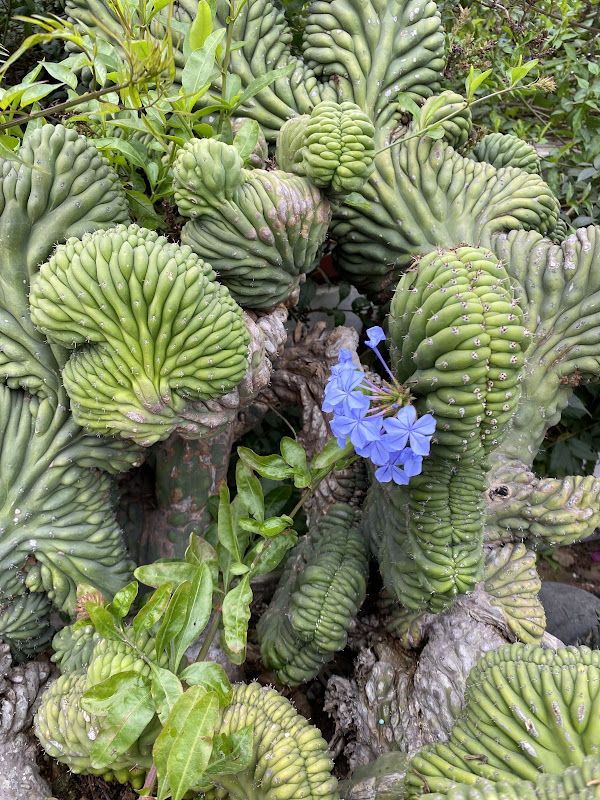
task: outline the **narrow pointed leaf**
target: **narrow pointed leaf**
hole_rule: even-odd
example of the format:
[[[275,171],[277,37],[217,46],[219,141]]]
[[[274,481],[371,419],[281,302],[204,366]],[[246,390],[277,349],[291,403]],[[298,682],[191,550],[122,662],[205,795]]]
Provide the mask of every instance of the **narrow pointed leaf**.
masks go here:
[[[161,562],[139,567],[134,571],[134,576],[141,582],[156,589],[157,588],[170,581],[175,588],[185,581],[192,581],[196,573],[196,567],[185,562]]]
[[[229,490],[225,484],[221,484],[219,493],[220,499],[218,514],[218,533],[219,541],[230,553],[236,562],[240,562],[240,553],[238,543],[233,524]]]
[[[136,634],[143,630],[151,628],[160,618],[166,610],[171,596],[172,584],[168,582],[159,587],[153,594],[149,601],[140,610],[133,620],[133,627]]]
[[[241,459],[237,462],[236,469],[236,483],[238,494],[242,503],[248,510],[253,517],[260,522],[264,522],[264,497],[262,487],[259,480],[250,468]]]
[[[203,631],[211,615],[212,607],[213,586],[209,568],[205,563],[197,568],[196,576],[192,582],[184,623],[181,631],[177,638],[174,665],[174,669],[177,667],[187,648]]]
[[[176,702],[183,693],[183,689],[180,681],[174,673],[169,670],[153,665],[152,670],[152,683],[151,688],[152,696],[158,716],[164,726]]]
[[[230,651],[238,654],[244,651],[246,646],[248,625],[250,617],[250,605],[253,596],[249,583],[249,578],[246,574],[240,581],[238,585],[228,592],[224,599],[222,612],[225,640]]]
[[[138,592],[138,584],[136,581],[132,581],[117,593],[114,597],[113,602],[108,606],[109,613],[111,612],[120,619],[123,619],[128,613],[132,604],[136,597]]]
[[[155,645],[157,658],[162,654],[180,632],[184,625],[191,589],[191,583],[186,581],[177,588],[172,597],[156,637],[156,641]],[[173,648],[170,663],[171,668],[175,668],[174,658],[175,648]]]
[[[81,707],[92,714],[103,715],[114,703],[119,701],[122,695],[128,693],[131,689],[148,687],[148,679],[130,670],[131,671],[120,672],[113,675],[85,692],[81,701]]]

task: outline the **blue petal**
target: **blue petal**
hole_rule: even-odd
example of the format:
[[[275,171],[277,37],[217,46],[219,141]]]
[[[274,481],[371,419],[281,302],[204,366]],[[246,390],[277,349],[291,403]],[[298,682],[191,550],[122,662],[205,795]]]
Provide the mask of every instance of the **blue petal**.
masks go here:
[[[374,348],[382,341],[386,338],[385,334],[382,328],[378,326],[374,326],[367,330],[368,339],[365,343],[368,347]]]

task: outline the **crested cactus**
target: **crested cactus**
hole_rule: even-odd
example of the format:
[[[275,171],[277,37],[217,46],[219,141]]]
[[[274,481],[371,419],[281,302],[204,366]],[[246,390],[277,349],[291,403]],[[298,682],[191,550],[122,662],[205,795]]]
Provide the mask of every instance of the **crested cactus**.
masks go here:
[[[413,478],[406,491],[409,511],[407,533],[412,559],[394,560],[393,592],[409,608],[431,607],[438,610],[458,593],[469,592],[483,576],[483,495],[485,470],[488,454],[499,444],[519,400],[521,373],[524,362],[522,350],[527,335],[522,323],[522,311],[514,297],[505,268],[490,252],[467,247],[423,257],[414,272],[405,273],[392,300],[390,326],[392,365],[397,378],[417,397],[417,406],[422,413],[434,413],[437,425],[430,456],[425,460],[422,474]]]
[[[516,167],[528,173],[538,173],[540,164],[539,156],[533,146],[513,135],[508,134],[492,133],[483,137],[472,151],[466,156],[475,161],[488,163],[499,169],[506,166]]]
[[[75,629],[73,625],[66,626],[55,635],[52,641],[52,646],[54,653],[51,658],[58,666],[62,675],[76,671],[88,665],[95,647],[101,640],[93,625],[89,624]]]
[[[333,764],[327,751],[327,745],[317,728],[309,724],[306,719],[297,713],[290,702],[271,688],[254,684],[234,684],[232,701],[224,710],[219,730],[223,734],[232,734],[253,723],[254,739],[251,765],[243,772],[232,775],[217,775],[212,778],[213,788],[205,790],[199,795],[207,800],[232,800],[243,797],[254,797],[258,800],[277,800],[277,798],[338,800],[337,781],[331,773]]]
[[[345,647],[348,631],[365,597],[368,561],[366,544],[358,528],[354,527],[355,511],[344,504],[334,504],[316,527],[307,534],[290,554],[279,586],[268,610],[260,619],[258,633],[262,656],[266,666],[273,669],[280,683],[295,685],[313,678],[335,653]]]
[[[182,231],[182,241],[214,267],[236,301],[249,308],[269,308],[285,300],[297,290],[306,273],[313,268],[316,255],[325,238],[330,218],[329,203],[307,179],[279,171],[245,170],[235,147],[210,139],[190,141],[180,152],[174,166],[175,199],[182,214],[191,218]]]
[[[561,775],[547,775],[542,773],[533,781],[517,781],[513,783],[502,781],[492,784],[485,782],[473,785],[467,784],[457,784],[444,793],[434,792],[429,795],[429,800],[485,800],[557,800],[562,797],[571,800],[594,800],[600,797],[600,761],[595,757],[586,757],[580,765],[567,767]]]
[[[586,756],[594,756],[597,764],[599,755],[598,718],[600,651],[570,647],[553,651],[518,643],[487,652],[470,674],[465,695],[465,707],[447,742],[425,749],[413,758],[406,778],[409,797],[426,792],[446,792],[457,784],[476,784],[482,781],[513,783],[518,780],[537,781],[540,772],[560,776],[567,766],[580,766]]]
[[[187,248],[169,244],[165,238],[134,225],[83,236],[82,240],[70,239],[53,254],[32,281],[30,300],[32,321],[50,340],[70,349],[86,343],[94,346],[75,352],[63,370],[63,381],[70,397],[75,421],[91,433],[122,436],[145,446],[165,438],[178,427],[185,428],[185,410],[190,401],[204,401],[224,395],[238,384],[246,372],[248,335],[239,310],[226,288],[216,283],[214,271]]]
[[[472,118],[470,108],[464,108],[464,98],[452,91],[443,91],[439,95],[428,98],[422,106],[420,119],[428,126],[440,121],[443,132],[443,138],[453,149],[460,149],[468,140],[472,126]],[[504,166],[504,164],[496,164],[489,159],[482,158],[477,160],[486,161],[494,166]],[[451,119],[444,119],[451,114],[455,114]],[[509,166],[520,166],[520,164],[511,164]]]

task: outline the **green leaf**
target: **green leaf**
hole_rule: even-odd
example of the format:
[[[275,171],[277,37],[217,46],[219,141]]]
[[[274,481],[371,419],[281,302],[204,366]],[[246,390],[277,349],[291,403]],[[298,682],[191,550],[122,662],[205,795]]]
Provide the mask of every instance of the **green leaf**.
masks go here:
[[[289,485],[284,485],[280,486],[277,486],[269,491],[265,496],[265,517],[269,517],[279,515],[283,510],[291,497],[292,491],[292,487]]]
[[[220,646],[224,653],[231,662],[237,665],[240,665],[244,663],[246,656],[246,652],[245,648],[239,653],[235,653],[230,650],[225,639],[224,631],[222,629],[220,632]]]
[[[33,85],[25,90],[21,95],[20,104],[21,108],[34,103],[45,97],[57,88],[60,88],[60,84],[44,84],[36,86]]]
[[[184,625],[191,589],[191,582],[185,580],[174,592],[156,637],[155,647],[158,658],[181,631]],[[175,669],[177,665],[174,658],[174,648],[172,648],[171,655],[169,662],[171,668]]]
[[[214,585],[218,584],[218,557],[215,549],[203,538],[193,533],[190,536],[190,543],[186,551],[185,556],[186,561],[196,567],[203,563],[208,565]]]
[[[164,727],[170,714],[176,702],[183,693],[183,688],[181,682],[174,673],[168,670],[152,664],[152,681],[151,688],[152,696],[159,719]]]
[[[203,47],[207,38],[213,32],[213,18],[209,4],[205,0],[201,0],[198,4],[196,16],[192,23],[189,33],[189,42],[191,50],[195,51]]]
[[[286,436],[281,439],[280,445],[281,453],[286,462],[292,467],[304,474],[308,474],[306,455],[304,449],[298,442],[291,438]]]
[[[203,631],[211,615],[212,607],[213,586],[209,568],[205,563],[196,568],[196,575],[192,583],[186,614],[183,627],[177,639],[174,666],[177,668],[187,648]]]
[[[138,591],[138,584],[136,581],[132,581],[115,595],[113,601],[108,607],[108,611],[113,614],[119,619],[123,619],[129,611],[131,606],[137,595]]]
[[[239,547],[233,524],[229,490],[224,482],[222,483],[219,490],[220,501],[218,515],[218,533],[219,541],[230,553],[236,562],[241,561]]]
[[[252,578],[265,574],[277,568],[283,559],[287,550],[294,546],[297,542],[298,538],[294,530],[268,539],[262,539],[250,550],[245,559],[245,563],[250,567],[258,554],[257,562],[252,569],[251,574]]]
[[[344,204],[348,205],[352,207],[362,208],[368,210],[371,208],[371,204],[365,199],[363,195],[358,192],[350,192],[343,200]]]
[[[196,574],[196,567],[182,561],[175,562],[159,562],[139,567],[134,571],[134,575],[140,582],[152,587],[157,588],[168,581],[177,586],[187,580],[191,582],[194,578]]]
[[[411,96],[405,93],[399,93],[397,96],[397,102],[401,111],[405,111],[411,114],[418,124],[420,122],[421,110]]]
[[[231,652],[235,654],[242,653],[246,647],[248,623],[250,618],[250,604],[253,597],[249,582],[249,578],[246,574],[237,585],[226,594],[223,601],[222,616],[226,643]]]
[[[214,775],[237,774],[248,768],[252,762],[253,756],[253,725],[248,725],[230,735],[224,734],[218,734],[214,736],[211,760],[205,771],[206,776]]]
[[[150,599],[140,610],[133,620],[133,627],[136,634],[143,630],[151,628],[160,618],[166,610],[171,597],[172,587],[172,582],[167,582],[158,588],[153,594]]]
[[[219,720],[219,706],[216,692],[206,692],[201,686],[192,686],[177,701],[162,731],[157,738],[153,750],[154,761],[159,775],[158,800],[165,800],[170,790],[172,800],[181,800],[186,792],[200,780],[210,760],[214,732]]]
[[[220,28],[209,35],[202,47],[193,51],[188,58],[182,73],[182,86],[185,94],[194,95],[211,82],[211,77],[215,67],[215,54],[216,48],[225,33],[225,28]]]
[[[116,628],[114,619],[107,609],[93,602],[87,602],[86,609],[90,617],[90,620],[98,633],[105,639],[122,641],[123,637],[121,633]]]
[[[262,487],[259,480],[250,468],[240,458],[236,465],[236,483],[238,495],[242,503],[254,518],[260,522],[264,521],[264,499]]]
[[[115,150],[126,158],[129,162],[135,166],[145,169],[146,163],[145,158],[135,146],[124,140],[117,137],[105,137],[92,140],[94,145],[101,153],[107,150]]]
[[[204,661],[191,664],[180,674],[180,679],[190,685],[199,685],[204,687],[208,691],[214,691],[217,695],[220,706],[226,706],[231,702],[233,694],[230,682],[225,671],[221,665],[210,661]]]
[[[100,683],[95,685],[84,693],[81,700],[81,708],[93,714],[102,715],[124,694],[128,693],[132,688],[148,688],[150,684],[148,678],[130,670],[114,674]]]
[[[233,144],[236,148],[241,158],[245,160],[252,154],[258,142],[260,130],[257,120],[248,120],[237,133],[234,139]]]
[[[330,439],[322,450],[314,456],[311,462],[311,472],[316,471],[320,471],[324,469],[331,469],[337,461],[349,455],[353,452],[353,445],[348,438],[346,445],[343,449],[338,446],[336,438]]]
[[[538,59],[533,59],[522,65],[512,68],[509,73],[509,78],[511,87],[519,83],[538,63]]]
[[[435,140],[438,140],[444,137],[445,133],[443,126],[439,125],[439,126],[432,128],[425,132],[425,136]]]
[[[258,455],[248,448],[244,447],[237,447],[238,454],[247,466],[262,476],[274,480],[281,480],[294,476],[294,469],[289,466],[282,457],[277,455],[263,456]]]
[[[284,515],[281,517],[274,517],[267,520],[260,525],[259,532],[262,536],[269,537],[275,536],[281,533],[285,530],[293,525],[293,521],[288,515]]]
[[[243,92],[235,107],[241,106],[265,88],[278,79],[287,77],[292,74],[296,67],[296,62],[292,63],[283,68],[267,71],[264,75],[254,78]]]
[[[155,709],[149,685],[132,688],[121,696],[118,702],[111,705],[103,722],[102,727],[92,746],[91,753],[91,765],[96,769],[107,767],[114,763],[115,756],[123,753],[137,741],[145,727],[155,715]]]
[[[472,65],[471,67],[469,76],[466,82],[466,87],[467,99],[469,100],[473,98],[477,89],[484,83],[492,72],[492,69],[481,72],[477,71],[477,75]]]
[[[239,526],[245,531],[248,531],[254,533],[259,533],[260,523],[259,522],[250,518],[244,517],[238,521]]]
[[[77,76],[73,71],[62,64],[44,61],[43,66],[46,71],[53,78],[69,86],[74,90],[77,88],[77,82],[78,84]]]
[[[235,576],[239,576],[245,574],[249,572],[249,568],[241,562],[238,562],[230,565],[230,571],[231,575]]]

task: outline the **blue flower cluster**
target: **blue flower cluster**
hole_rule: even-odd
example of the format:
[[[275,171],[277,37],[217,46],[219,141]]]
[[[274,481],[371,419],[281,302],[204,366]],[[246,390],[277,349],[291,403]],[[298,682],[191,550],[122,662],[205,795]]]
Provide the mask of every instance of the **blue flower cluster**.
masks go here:
[[[338,363],[331,368],[331,375],[325,390],[324,412],[335,412],[330,425],[340,447],[344,447],[349,436],[357,454],[370,459],[378,468],[374,474],[379,482],[393,481],[398,484],[408,484],[410,478],[421,472],[423,456],[429,455],[431,437],[435,430],[435,419],[429,413],[418,419],[414,407],[409,405],[410,395],[399,385],[376,347],[386,337],[381,327],[376,326],[367,330],[368,338],[366,344],[374,350],[391,379],[381,387],[370,382],[358,366],[353,363],[350,351],[340,350]]]

